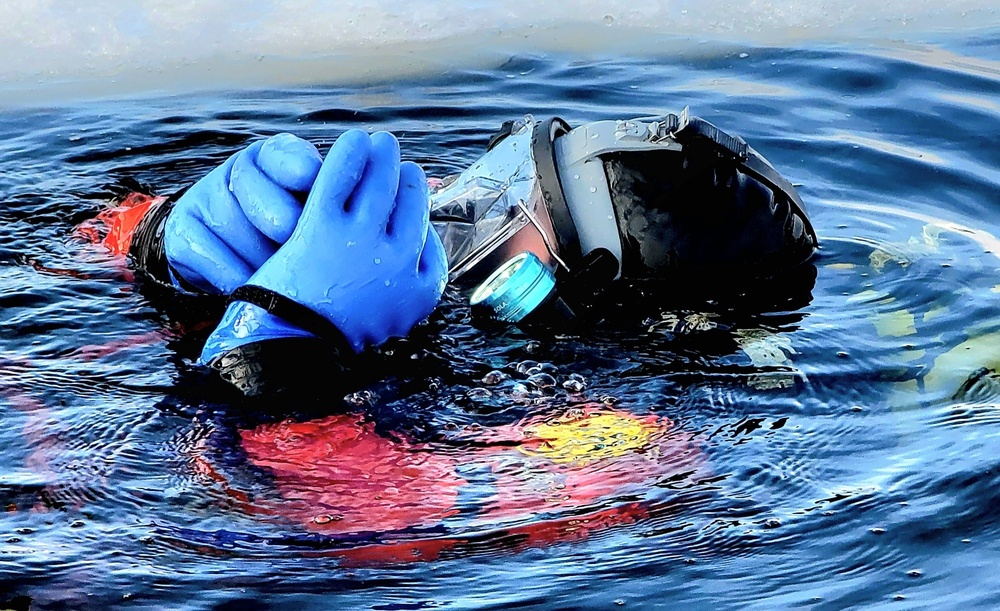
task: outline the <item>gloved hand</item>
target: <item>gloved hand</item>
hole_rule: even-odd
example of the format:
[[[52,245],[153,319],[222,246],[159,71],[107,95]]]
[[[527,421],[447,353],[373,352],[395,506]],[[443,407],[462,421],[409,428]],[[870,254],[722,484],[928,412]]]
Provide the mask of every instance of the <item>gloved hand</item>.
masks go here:
[[[294,194],[309,192],[322,163],[322,158],[313,144],[289,134],[279,134],[266,140],[254,142],[205,176],[180,197],[167,219],[164,230],[164,252],[172,270],[188,283],[206,292],[227,294],[242,284],[287,241],[296,225],[303,206]]]
[[[355,129],[342,135],[327,154],[292,236],[246,283],[298,303],[334,326],[355,352],[383,343],[388,337],[405,335],[413,326],[431,313],[441,296],[447,280],[447,259],[438,235],[430,225],[426,178],[421,168],[413,163],[400,163],[399,142],[389,133],[366,134]],[[208,363],[228,349],[269,338],[308,335],[295,321],[282,319],[253,304],[233,302],[204,348],[201,361]]]

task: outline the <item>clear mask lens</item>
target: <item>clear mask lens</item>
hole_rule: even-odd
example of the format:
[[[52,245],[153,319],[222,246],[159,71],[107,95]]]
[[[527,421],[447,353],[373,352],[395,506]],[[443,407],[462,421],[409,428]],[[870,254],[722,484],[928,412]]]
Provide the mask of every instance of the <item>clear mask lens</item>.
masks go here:
[[[431,219],[442,240],[448,256],[450,280],[477,281],[518,252],[534,252],[545,264],[558,264],[558,256],[555,251],[549,214],[542,200],[531,152],[531,132],[534,122],[529,118],[512,132],[471,167],[431,195]]]

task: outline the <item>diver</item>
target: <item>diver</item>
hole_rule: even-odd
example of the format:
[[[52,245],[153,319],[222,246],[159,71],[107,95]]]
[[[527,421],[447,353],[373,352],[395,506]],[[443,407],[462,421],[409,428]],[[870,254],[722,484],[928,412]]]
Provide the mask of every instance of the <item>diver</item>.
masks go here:
[[[573,128],[559,118],[508,121],[490,140],[486,154],[461,174],[438,182],[432,195],[423,172],[415,163],[401,163],[398,141],[390,134],[347,131],[323,158],[312,144],[286,133],[250,144],[189,188],[171,197],[152,200],[118,232],[135,266],[153,281],[186,294],[224,296],[226,311],[204,345],[200,360],[245,394],[258,395],[285,384],[290,376],[344,377],[367,354],[391,338],[404,337],[435,309],[447,284],[472,289],[470,303],[479,318],[502,324],[520,324],[538,320],[548,324],[601,317],[610,288],[634,281],[651,281],[682,295],[710,285],[747,285],[802,266],[819,246],[804,205],[791,184],[743,140],[683,111],[680,115],[596,122]]]

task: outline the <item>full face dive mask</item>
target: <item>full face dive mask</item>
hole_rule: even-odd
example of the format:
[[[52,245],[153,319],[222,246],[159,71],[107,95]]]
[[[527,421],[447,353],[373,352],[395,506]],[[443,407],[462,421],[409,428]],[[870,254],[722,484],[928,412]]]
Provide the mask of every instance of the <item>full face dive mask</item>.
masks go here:
[[[803,204],[791,184],[741,138],[730,135],[685,111],[657,118],[594,122],[572,129],[558,117],[539,121],[530,116],[507,124],[491,139],[486,155],[431,195],[431,218],[448,252],[450,281],[461,286],[479,286],[472,293],[472,306],[487,310],[492,318],[516,323],[547,303],[566,316],[584,307],[615,279],[667,278],[675,275],[709,273],[719,278],[759,276],[798,265],[810,258],[819,244]]]

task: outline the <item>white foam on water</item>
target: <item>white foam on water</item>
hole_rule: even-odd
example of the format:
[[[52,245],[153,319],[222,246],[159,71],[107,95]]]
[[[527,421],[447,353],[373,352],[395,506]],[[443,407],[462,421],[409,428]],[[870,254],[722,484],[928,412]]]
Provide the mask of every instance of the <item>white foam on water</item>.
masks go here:
[[[876,3],[854,0],[546,0],[527,3],[493,0],[91,0],[0,0],[0,101],[49,101],[68,96],[92,96],[148,91],[180,92],[192,89],[367,80],[475,65],[524,51],[564,51],[593,54],[667,49],[694,53],[708,43],[780,45],[877,39],[912,40],[943,32],[971,32],[1000,26],[1000,12],[994,0],[885,0]]]

